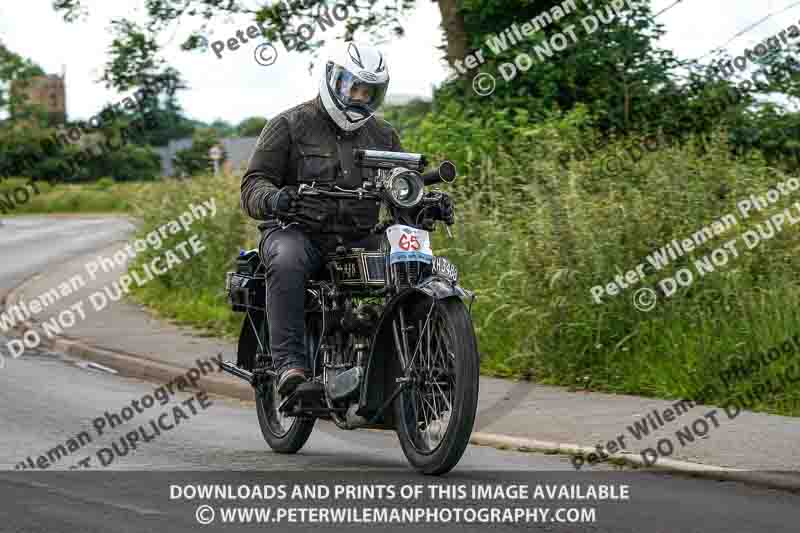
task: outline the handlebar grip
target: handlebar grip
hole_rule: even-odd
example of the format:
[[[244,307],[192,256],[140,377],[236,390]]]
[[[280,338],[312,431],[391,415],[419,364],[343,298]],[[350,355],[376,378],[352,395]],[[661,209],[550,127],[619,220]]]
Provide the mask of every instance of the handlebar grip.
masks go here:
[[[455,179],[457,174],[457,170],[455,166],[451,161],[447,160],[440,164],[438,168],[423,174],[421,176],[425,185],[431,185],[443,182],[446,183],[452,183]]]

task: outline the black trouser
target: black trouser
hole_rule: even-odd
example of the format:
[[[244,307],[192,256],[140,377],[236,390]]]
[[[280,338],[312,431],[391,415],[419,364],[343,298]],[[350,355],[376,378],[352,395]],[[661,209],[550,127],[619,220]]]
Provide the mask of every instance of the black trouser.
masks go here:
[[[267,320],[269,331],[270,349],[275,369],[279,372],[292,367],[304,368],[309,372],[311,363],[306,356],[304,341],[305,322],[304,317],[305,285],[308,278],[322,269],[326,255],[334,251],[339,244],[351,247],[378,248],[380,239],[375,236],[359,239],[348,239],[329,234],[319,235],[306,233],[293,224],[285,228],[277,227],[264,230],[259,249],[265,267]]]

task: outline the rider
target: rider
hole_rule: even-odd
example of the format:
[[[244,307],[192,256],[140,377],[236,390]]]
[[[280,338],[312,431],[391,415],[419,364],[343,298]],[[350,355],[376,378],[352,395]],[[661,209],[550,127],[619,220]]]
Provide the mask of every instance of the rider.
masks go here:
[[[378,221],[380,202],[332,199],[297,194],[299,184],[359,188],[372,170],[357,168],[353,163],[353,148],[402,151],[398,134],[390,124],[374,115],[384,100],[389,81],[386,58],[376,47],[346,41],[340,51],[328,59],[316,98],[280,113],[267,123],[259,137],[241,185],[241,206],[251,218],[265,221],[258,226],[262,233],[259,249],[265,269],[267,313],[270,349],[278,376],[278,393],[285,396],[306,379],[306,370],[311,368],[304,351],[304,304],[306,279],[323,266],[324,256],[340,246],[376,248],[376,236],[370,237],[370,231]],[[425,218],[453,224],[453,207],[449,197],[444,193],[439,204],[426,208]],[[418,211],[403,212],[405,223],[414,223]]]

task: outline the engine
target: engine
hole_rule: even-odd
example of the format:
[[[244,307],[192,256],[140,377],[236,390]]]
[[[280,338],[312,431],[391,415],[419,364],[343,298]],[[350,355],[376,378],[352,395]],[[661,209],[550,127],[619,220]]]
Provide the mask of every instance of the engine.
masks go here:
[[[362,303],[355,307],[349,300],[346,308],[337,313],[331,313],[339,327],[333,327],[334,333],[326,337],[325,343],[321,348],[324,363],[325,381],[327,391],[330,398],[335,401],[344,400],[359,390],[365,370],[370,344],[370,336],[380,315],[380,307],[373,304]]]

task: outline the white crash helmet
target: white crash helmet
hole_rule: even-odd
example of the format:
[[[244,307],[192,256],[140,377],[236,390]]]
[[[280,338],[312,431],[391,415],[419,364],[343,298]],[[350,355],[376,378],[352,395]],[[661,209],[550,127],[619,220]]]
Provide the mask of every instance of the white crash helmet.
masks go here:
[[[374,114],[384,101],[389,81],[388,67],[384,55],[374,46],[347,41],[329,57],[320,81],[320,97],[325,110],[339,127],[347,132],[358,129]],[[366,95],[366,100],[352,98],[360,92]]]

